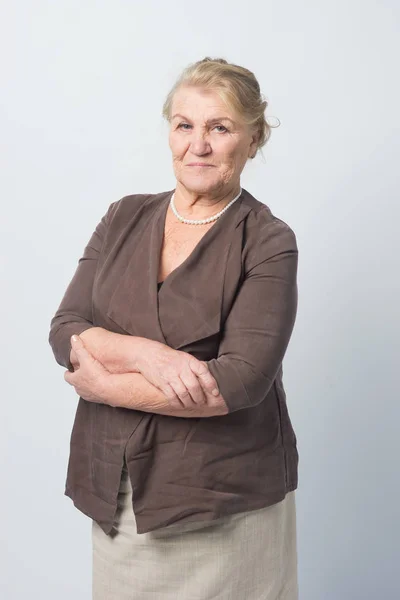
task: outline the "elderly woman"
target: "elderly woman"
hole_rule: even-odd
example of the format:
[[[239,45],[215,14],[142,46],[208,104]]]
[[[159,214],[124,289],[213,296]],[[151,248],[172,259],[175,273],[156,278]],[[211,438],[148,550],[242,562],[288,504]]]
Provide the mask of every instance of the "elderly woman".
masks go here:
[[[267,141],[270,131],[264,115],[267,104],[252,72],[221,59],[205,59],[187,67],[169,94],[163,110],[170,127],[169,140],[176,179],[176,189],[162,193],[129,195],[111,204],[90,239],[52,322],[49,340],[58,363],[66,367],[65,379],[80,396],[73,428],[65,493],[93,522],[93,599],[98,600],[209,600],[296,600],[297,592],[296,524],[294,491],[297,486],[298,455],[282,382],[282,362],[294,326],[297,304],[297,247],[294,231],[240,185],[240,176],[245,165]]]

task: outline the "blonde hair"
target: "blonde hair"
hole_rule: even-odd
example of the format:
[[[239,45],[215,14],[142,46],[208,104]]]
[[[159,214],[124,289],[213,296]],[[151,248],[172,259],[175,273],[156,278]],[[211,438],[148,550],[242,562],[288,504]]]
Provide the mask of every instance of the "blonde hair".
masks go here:
[[[221,58],[215,59],[207,57],[199,61],[189,65],[182,73],[170,91],[164,103],[162,114],[169,121],[171,117],[171,109],[174,96],[177,90],[183,86],[194,86],[212,90],[218,93],[227,106],[241,116],[246,123],[255,128],[258,134],[258,149],[264,146],[270,138],[272,126],[266,120],[265,113],[268,103],[261,93],[259,84],[254,74],[246,68],[230,63]]]

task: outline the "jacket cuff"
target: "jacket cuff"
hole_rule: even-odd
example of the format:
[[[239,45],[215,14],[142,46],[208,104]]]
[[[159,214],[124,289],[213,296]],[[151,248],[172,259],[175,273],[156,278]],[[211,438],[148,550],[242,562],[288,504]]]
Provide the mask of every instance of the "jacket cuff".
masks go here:
[[[234,364],[231,360],[224,357],[207,361],[206,360],[209,370],[217,382],[220,393],[224,399],[230,413],[238,410],[253,407],[245,387],[236,369]]]

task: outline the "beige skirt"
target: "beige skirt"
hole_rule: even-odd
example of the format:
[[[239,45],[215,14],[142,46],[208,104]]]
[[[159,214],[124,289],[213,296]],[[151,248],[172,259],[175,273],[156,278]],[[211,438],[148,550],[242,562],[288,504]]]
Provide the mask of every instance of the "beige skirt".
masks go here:
[[[268,507],[225,517],[206,523],[176,524],[144,534],[137,534],[131,499],[132,491],[129,477],[124,469],[118,499],[118,507],[115,526],[118,532],[113,537],[106,535],[94,520],[92,530],[93,554],[93,600],[298,600],[295,492],[288,493],[283,501]]]

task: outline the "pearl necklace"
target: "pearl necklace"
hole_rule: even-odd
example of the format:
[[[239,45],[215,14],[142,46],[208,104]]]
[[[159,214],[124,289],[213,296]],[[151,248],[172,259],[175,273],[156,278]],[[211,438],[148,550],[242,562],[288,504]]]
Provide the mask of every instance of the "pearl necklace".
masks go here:
[[[239,194],[232,200],[220,211],[216,214],[208,218],[204,219],[197,220],[191,219],[187,219],[181,216],[178,212],[176,208],[174,203],[174,199],[175,193],[171,196],[170,205],[172,210],[174,214],[182,223],[194,225],[198,225],[207,224],[212,222],[216,220],[236,201],[240,196],[242,192],[241,187]]]

